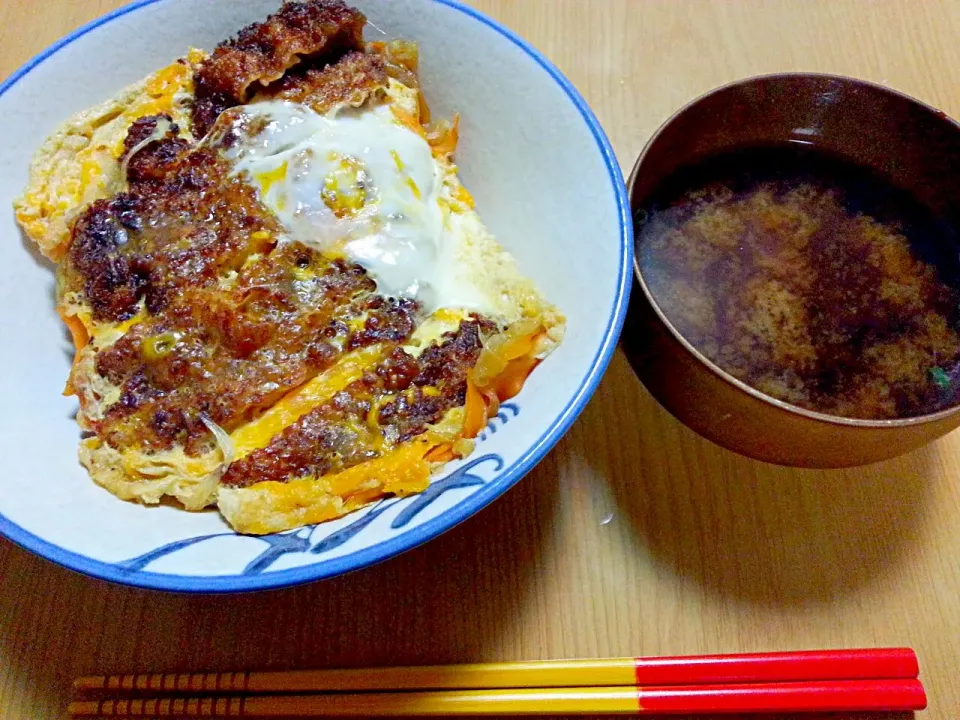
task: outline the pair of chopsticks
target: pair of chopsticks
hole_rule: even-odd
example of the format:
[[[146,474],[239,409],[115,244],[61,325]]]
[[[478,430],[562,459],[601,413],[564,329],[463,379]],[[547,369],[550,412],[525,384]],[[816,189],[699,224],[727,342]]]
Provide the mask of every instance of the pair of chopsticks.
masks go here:
[[[86,698],[72,702],[68,710],[73,717],[111,717],[252,718],[458,715],[668,714],[909,711],[927,707],[915,652],[905,648],[835,650],[655,658],[651,657],[342,670],[111,675],[78,678],[73,687]]]

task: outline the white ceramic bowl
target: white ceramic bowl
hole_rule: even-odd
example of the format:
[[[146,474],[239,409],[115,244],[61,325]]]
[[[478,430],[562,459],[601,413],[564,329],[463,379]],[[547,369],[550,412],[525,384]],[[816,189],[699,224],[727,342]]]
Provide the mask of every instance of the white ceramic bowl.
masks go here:
[[[31,153],[61,121],[180,56],[191,46],[212,49],[217,42],[277,9],[278,0],[144,0],[125,7],[82,28],[36,57],[0,86],[0,226],[5,240],[0,246],[0,325],[4,332],[4,351],[0,360],[0,396],[3,406],[0,440],[0,531],[13,541],[66,567],[113,581],[163,590],[225,592],[284,586],[340,574],[390,557],[436,536],[485,506],[532,468],[565,432],[590,397],[613,352],[628,298],[633,241],[624,183],[616,159],[595,117],[567,79],[537,51],[505,27],[454,0],[355,0],[371,21],[367,37],[385,34],[419,41],[424,88],[436,117],[461,112],[461,143],[457,155],[463,178],[488,226],[569,320],[565,341],[532,376],[522,391],[489,425],[472,456],[452,466],[420,496],[384,501],[333,522],[267,537],[236,536],[216,513],[190,513],[168,506],[148,507],[121,501],[91,482],[76,456],[75,399],[60,396],[72,353],[53,305],[53,275],[16,227],[10,204],[25,182]]]

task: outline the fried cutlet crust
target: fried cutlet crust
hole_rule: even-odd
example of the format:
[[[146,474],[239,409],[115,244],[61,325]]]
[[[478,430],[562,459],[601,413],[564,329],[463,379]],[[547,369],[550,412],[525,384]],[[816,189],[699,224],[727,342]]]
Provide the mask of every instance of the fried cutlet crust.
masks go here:
[[[388,81],[387,65],[383,57],[377,54],[350,50],[336,62],[320,68],[310,67],[298,68],[288,73],[281,79],[256,94],[256,100],[281,100],[305,105],[322,114],[342,105],[360,106],[377,90],[386,86]]]
[[[46,256],[56,261],[63,255],[70,238],[70,228],[78,212],[95,200],[111,196],[122,189],[122,171],[119,158],[123,140],[131,123],[142,116],[166,112],[185,128],[190,125],[193,69],[206,55],[200,50],[191,50],[188,55],[123,89],[105,102],[74,115],[57,128],[38,149],[31,164],[29,181],[22,195],[14,201],[18,223]]]
[[[229,128],[207,143],[191,145],[167,114],[137,119],[123,141],[127,191],[91,204],[74,224],[69,250],[61,269],[60,294],[83,298],[95,322],[133,324],[115,343],[96,350],[92,361],[75,366],[71,385],[80,391],[82,424],[113,448],[155,452],[183,446],[191,456],[209,452],[214,446],[210,423],[232,430],[291,390],[336,364],[344,353],[379,343],[395,350],[415,331],[416,303],[382,299],[362,267],[326,257],[294,242],[276,246],[282,231],[273,215],[260,204],[252,187],[235,177],[217,146],[231,144]],[[363,16],[334,0],[287,4],[266,22],[247,27],[195,69],[195,122],[204,100],[223,95],[233,104],[247,100],[252,84],[269,85],[305,55],[312,57],[362,45]],[[352,50],[323,67],[305,67],[263,90],[263,95],[306,103],[324,111],[340,104],[361,104],[388,81],[382,57]],[[117,389],[109,405],[96,395],[105,384]]]
[[[491,330],[493,325],[479,319],[462,322],[455,332],[447,333],[440,344],[430,347],[416,358],[398,347],[376,367],[332,398],[303,416],[272,439],[268,445],[230,464],[221,481],[225,486],[244,487],[264,481],[286,482],[298,478],[336,473],[376,457],[424,432],[428,425],[439,423],[448,410],[464,405],[467,388],[467,374],[474,366],[482,349],[481,327]]]
[[[304,2],[288,2],[276,13],[263,22],[251,25],[240,31],[236,37],[220,44],[206,61],[201,64],[195,74],[195,99],[193,113],[194,130],[198,137],[207,133],[222,110],[247,101],[253,94],[256,86],[266,86],[281,78],[285,73],[305,59],[316,60],[363,48],[363,29],[367,19],[363,14],[339,0],[308,0]]]
[[[95,370],[121,391],[119,397],[91,427],[113,447],[137,446],[156,451],[184,443],[192,453],[207,449],[211,435],[200,414],[228,429],[339,360],[343,353],[380,342],[400,343],[415,330],[415,302],[386,300],[375,294],[376,285],[360,266],[322,255],[296,242],[278,243],[280,230],[273,215],[263,208],[250,185],[233,176],[219,153],[207,146],[182,152],[182,140],[170,135],[147,144],[128,162],[129,191],[93,204],[77,221],[63,271],[62,286],[87,298],[98,321],[116,322],[143,317],[114,344],[97,352]],[[137,147],[154,120],[145,119],[133,127],[127,145]]]

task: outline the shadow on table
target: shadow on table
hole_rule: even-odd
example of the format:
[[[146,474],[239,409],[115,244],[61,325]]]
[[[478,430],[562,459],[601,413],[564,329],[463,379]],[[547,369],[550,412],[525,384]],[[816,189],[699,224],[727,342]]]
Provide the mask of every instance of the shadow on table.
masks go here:
[[[756,603],[780,606],[825,601],[851,592],[892,572],[916,546],[924,514],[933,494],[927,478],[933,461],[932,450],[922,449],[900,459],[873,466],[840,471],[815,471],[784,468],[746,459],[702,439],[668,415],[643,388],[619,353],[594,401],[585,412],[584,423],[605,423],[606,434],[618,439],[612,446],[587,458],[596,473],[607,478],[617,502],[655,559],[710,591]]]
[[[553,518],[558,497],[555,467],[549,457],[541,466],[490,507],[439,538],[383,564],[342,577],[285,590],[238,595],[174,595],[137,590],[93,580],[56,567],[0,539],[0,558],[11,573],[0,581],[0,661],[10,667],[8,691],[29,696],[30,717],[51,717],[65,706],[72,675],[113,671],[162,669],[171,670],[317,667],[466,662],[484,656],[484,649],[507,641],[522,618],[528,589]]]

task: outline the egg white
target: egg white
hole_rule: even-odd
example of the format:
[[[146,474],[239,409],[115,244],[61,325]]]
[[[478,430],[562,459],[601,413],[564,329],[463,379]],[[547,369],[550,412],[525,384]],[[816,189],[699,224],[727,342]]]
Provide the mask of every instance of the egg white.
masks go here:
[[[491,312],[496,304],[473,280],[471,270],[464,261],[464,247],[469,244],[458,223],[450,222],[450,203],[444,202],[446,177],[455,173],[455,168],[436,159],[426,139],[398,121],[388,103],[359,109],[344,108],[322,115],[303,105],[280,101],[266,101],[241,107],[232,115],[234,142],[227,152],[238,174],[255,187],[262,202],[278,217],[289,238],[320,250],[340,252],[366,269],[383,295],[418,300],[428,314],[443,308],[479,312]]]

